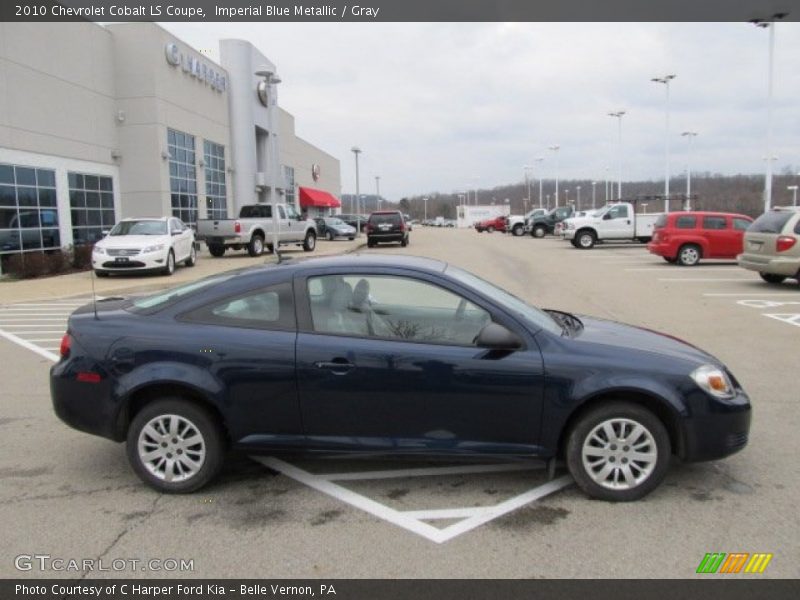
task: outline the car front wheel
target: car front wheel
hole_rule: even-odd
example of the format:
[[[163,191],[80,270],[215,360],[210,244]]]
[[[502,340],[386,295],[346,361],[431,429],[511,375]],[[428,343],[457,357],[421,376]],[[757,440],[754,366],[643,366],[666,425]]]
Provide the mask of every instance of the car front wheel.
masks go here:
[[[785,276],[760,272],[759,274],[763,281],[772,284],[779,284],[783,282],[786,278]]]
[[[537,226],[533,228],[532,232],[532,236],[536,238],[543,238],[546,234],[546,228],[543,226]]]
[[[595,244],[596,238],[595,234],[591,231],[582,231],[577,234],[578,246],[581,249],[589,249],[593,248]]]
[[[134,418],[128,431],[126,451],[133,470],[147,484],[159,491],[169,493],[189,493],[201,488],[214,478],[222,467],[224,455],[224,437],[214,417],[202,407],[177,397],[171,397],[155,401],[145,406]]]
[[[524,232],[523,230],[523,226],[519,224],[516,224],[512,229],[512,234],[517,237],[522,236]]]
[[[597,407],[584,414],[573,427],[567,440],[566,453],[568,467],[578,486],[591,497],[611,501],[631,501],[640,499],[655,489],[665,476],[671,454],[669,435],[663,424],[653,413],[641,406],[625,402],[611,402]]]
[[[316,240],[316,236],[313,232],[309,231],[306,235],[302,246],[304,251],[313,251],[315,248]]]
[[[192,244],[189,255],[185,261],[185,266],[189,267],[193,267],[196,263],[196,249],[194,243]]]
[[[167,256],[166,265],[164,268],[164,274],[170,276],[174,274],[175,270],[175,259],[174,250],[170,249]]]

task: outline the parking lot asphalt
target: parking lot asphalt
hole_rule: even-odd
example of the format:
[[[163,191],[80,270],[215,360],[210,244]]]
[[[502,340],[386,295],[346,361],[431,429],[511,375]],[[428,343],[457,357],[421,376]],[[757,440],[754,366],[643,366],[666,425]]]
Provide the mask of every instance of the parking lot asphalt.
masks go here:
[[[4,541],[0,564],[0,577],[83,577],[86,572],[18,572],[13,557],[24,553],[67,558],[139,559],[162,558],[194,559],[194,577],[691,577],[706,552],[766,552],[775,555],[764,574],[736,576],[796,578],[800,573],[800,518],[797,511],[800,408],[792,376],[800,335],[800,288],[795,281],[772,287],[731,263],[704,263],[692,269],[669,265],[637,245],[605,245],[584,252],[552,237],[541,240],[459,230],[416,228],[408,248],[382,247],[368,252],[418,254],[443,259],[477,273],[540,306],[609,318],[669,333],[704,348],[724,360],[751,396],[754,416],[748,447],[723,461],[673,465],[660,488],[640,502],[619,504],[588,500],[559,469],[556,482],[549,482],[541,466],[534,463],[514,467],[385,461],[310,460],[296,457],[265,458],[261,462],[234,456],[215,485],[190,496],[161,496],[140,483],[127,465],[122,446],[70,430],[55,417],[50,406],[47,375],[51,359],[7,339],[0,339],[0,360],[4,375],[3,409],[0,415],[0,535]],[[31,308],[17,304],[0,311],[0,330],[19,328]],[[137,571],[95,573],[91,576],[172,577],[181,573]],[[68,310],[54,306],[55,319],[25,330],[58,330]],[[52,342],[29,342],[39,350],[53,351]]]

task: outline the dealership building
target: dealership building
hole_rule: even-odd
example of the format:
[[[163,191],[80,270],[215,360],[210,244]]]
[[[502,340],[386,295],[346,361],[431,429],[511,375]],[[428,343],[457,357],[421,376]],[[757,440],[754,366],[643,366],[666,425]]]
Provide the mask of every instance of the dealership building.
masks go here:
[[[0,22],[0,254],[92,243],[122,217],[175,215],[190,225],[199,219],[234,217],[243,204],[288,202],[313,216],[339,211],[341,187],[339,160],[295,135],[294,117],[278,106],[277,93],[280,82],[276,66],[247,41],[234,39],[220,42],[220,65],[154,23],[96,24],[92,23],[44,24]]]

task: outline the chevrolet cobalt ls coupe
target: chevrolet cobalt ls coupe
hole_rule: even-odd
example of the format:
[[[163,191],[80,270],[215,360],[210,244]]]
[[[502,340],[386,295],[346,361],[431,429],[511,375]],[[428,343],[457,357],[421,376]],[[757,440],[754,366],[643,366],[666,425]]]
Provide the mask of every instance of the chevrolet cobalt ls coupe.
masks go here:
[[[535,307],[484,280],[451,265],[423,258],[356,255],[289,262],[224,273],[144,298],[102,300],[73,312],[61,345],[61,360],[51,369],[51,392],[56,414],[73,428],[123,442],[134,471],[148,484],[164,492],[191,492],[208,483],[218,473],[228,446],[252,453],[292,451],[410,455],[564,458],[578,485],[591,497],[619,501],[635,500],[655,489],[664,476],[672,453],[688,461],[718,459],[746,445],[750,420],[750,400],[730,372],[714,357],[678,339],[624,324]]]

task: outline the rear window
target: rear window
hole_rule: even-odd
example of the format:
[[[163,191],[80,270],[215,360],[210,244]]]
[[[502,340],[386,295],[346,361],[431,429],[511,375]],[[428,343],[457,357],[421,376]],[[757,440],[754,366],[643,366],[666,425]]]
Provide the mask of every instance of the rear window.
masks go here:
[[[231,278],[235,272],[229,272],[224,274],[213,276],[170,289],[156,294],[132,299],[131,309],[145,311],[154,311],[164,307],[190,294],[202,289],[224,281]]]
[[[703,229],[710,230],[722,230],[726,229],[726,218],[719,216],[704,216],[703,219]]]
[[[780,233],[791,217],[793,213],[786,211],[771,211],[762,215],[754,221],[748,230],[752,232],[765,233]]]
[[[243,206],[240,210],[240,218],[271,218],[272,214],[270,205],[250,205],[248,206]]]
[[[388,224],[399,225],[401,221],[401,217],[399,213],[391,213],[379,214],[373,213],[369,218],[369,222],[376,225],[388,223]]]
[[[696,228],[697,220],[695,216],[679,216],[675,221],[675,227],[678,229],[692,229]]]

